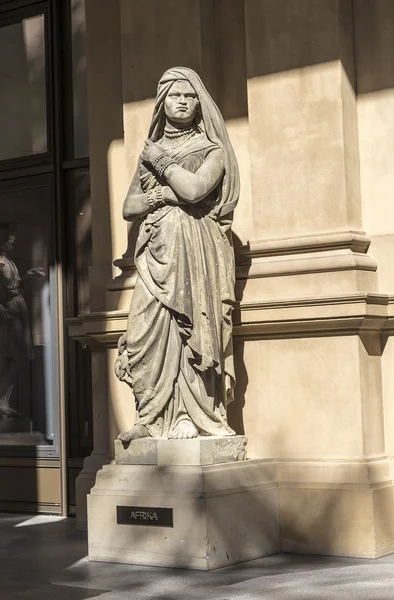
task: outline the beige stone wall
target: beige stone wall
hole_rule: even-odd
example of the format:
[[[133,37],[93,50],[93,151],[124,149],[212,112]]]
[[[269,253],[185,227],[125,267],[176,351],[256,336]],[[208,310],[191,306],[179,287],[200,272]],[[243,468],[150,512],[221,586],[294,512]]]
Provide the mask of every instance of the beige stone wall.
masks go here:
[[[357,335],[344,338],[335,336],[308,338],[246,341],[244,345],[243,358],[248,379],[244,397],[243,422],[249,440],[248,453],[250,457],[268,457],[297,460],[306,459],[314,460],[324,457],[334,459],[355,459],[363,455],[363,433],[361,407],[361,378],[359,356],[359,341]],[[349,356],[344,365],[344,356]]]
[[[294,2],[290,0],[274,3],[263,0],[246,0],[247,64],[249,116],[251,132],[251,169],[252,175],[254,239],[264,239],[310,235],[323,232],[361,228],[357,167],[357,144],[355,140],[355,99],[348,83],[344,64],[349,62],[347,45],[341,43],[348,34],[343,23],[344,3],[320,1],[306,2]]]
[[[132,393],[115,379],[112,367],[117,336],[123,331],[136,275],[132,259],[136,230],[122,221],[121,203],[146,135],[158,79],[165,69],[180,63],[198,70],[224,114],[240,167],[242,190],[234,221],[234,241],[237,257],[237,308],[234,319],[237,384],[235,401],[229,408],[229,420],[239,433],[247,433],[250,457],[271,458],[277,462],[283,550],[376,557],[391,551],[394,538],[392,484],[394,441],[392,396],[394,348],[391,340],[393,312],[390,297],[375,295],[379,291],[390,295],[394,289],[391,254],[394,242],[394,214],[391,210],[394,118],[392,42],[394,31],[394,6],[390,0],[280,0],[147,0],[143,2],[88,0],[87,18],[94,260],[91,283],[97,294],[91,316],[75,325],[75,336],[108,349],[102,376],[107,382],[94,401],[102,408],[108,398],[107,444],[134,419]],[[109,277],[120,273],[110,263],[117,258],[122,275],[108,283]],[[97,422],[97,437],[105,435]]]
[[[89,147],[91,174],[92,220],[92,265],[89,272],[90,294],[90,309],[92,313],[104,310],[107,285],[117,271],[113,266],[113,261],[123,248],[124,226],[120,224],[119,213],[124,192],[123,120],[121,61],[120,12],[118,0],[109,3],[104,0],[86,0],[87,84],[89,115]],[[91,347],[92,354],[93,404],[93,426],[94,448],[92,454],[85,459],[83,469],[76,481],[76,508],[77,526],[82,529],[86,528],[86,497],[94,483],[97,470],[110,459],[109,448],[109,408],[107,367],[108,363],[105,347],[93,343]]]

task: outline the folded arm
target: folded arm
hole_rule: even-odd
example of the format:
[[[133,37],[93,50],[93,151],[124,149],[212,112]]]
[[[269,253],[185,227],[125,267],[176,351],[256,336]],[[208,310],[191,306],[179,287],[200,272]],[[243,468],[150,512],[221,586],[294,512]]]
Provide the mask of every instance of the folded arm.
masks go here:
[[[196,203],[202,200],[209,195],[212,190],[216,188],[223,176],[224,172],[224,164],[222,150],[218,149],[212,151],[208,156],[200,168],[194,173],[190,172],[179,165],[172,163],[165,170],[163,174],[169,185],[177,196],[189,203]]]
[[[162,197],[166,204],[181,205],[199,202],[209,195],[219,184],[224,174],[224,163],[222,151],[218,149],[212,151],[198,170],[194,174],[173,161],[167,166],[162,174],[169,186],[162,186]],[[128,221],[144,218],[147,214],[153,210],[148,201],[147,193],[141,193],[140,177],[137,169],[123,204],[123,218]],[[148,149],[145,149],[141,158],[152,164],[151,156],[148,160],[148,151],[152,152],[152,145],[158,155],[163,150],[156,144],[149,142]]]

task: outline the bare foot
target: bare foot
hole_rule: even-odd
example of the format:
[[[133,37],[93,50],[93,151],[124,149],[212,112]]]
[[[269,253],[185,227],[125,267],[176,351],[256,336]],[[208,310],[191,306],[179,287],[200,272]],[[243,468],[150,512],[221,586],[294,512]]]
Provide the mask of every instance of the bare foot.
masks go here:
[[[137,424],[133,426],[133,428],[120,434],[117,439],[121,441],[124,447],[127,448],[128,446],[133,440],[140,439],[147,437],[150,437],[149,433],[145,426]]]
[[[189,439],[194,438],[198,436],[198,432],[197,430],[191,421],[185,419],[185,420],[180,421],[173,431],[168,434],[168,439]]]

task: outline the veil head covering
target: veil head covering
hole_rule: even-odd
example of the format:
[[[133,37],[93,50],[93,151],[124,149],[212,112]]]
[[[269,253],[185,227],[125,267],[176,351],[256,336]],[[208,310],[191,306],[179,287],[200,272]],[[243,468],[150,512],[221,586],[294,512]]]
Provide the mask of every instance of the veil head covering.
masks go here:
[[[9,238],[16,235],[17,231],[17,224],[13,223],[0,223],[0,251],[8,249]]]
[[[198,97],[200,105],[196,117],[196,124],[205,134],[210,142],[220,147],[223,153],[224,161],[224,177],[218,189],[218,200],[210,215],[223,223],[232,220],[232,214],[238,201],[240,189],[240,181],[237,161],[221,114],[216,104],[208,92],[197,73],[188,67],[175,67],[166,71],[162,76],[158,84],[156,100],[151,124],[149,132],[149,138],[156,143],[163,136],[166,119],[164,107],[164,102],[168,92],[175,81],[188,81],[194,89]]]

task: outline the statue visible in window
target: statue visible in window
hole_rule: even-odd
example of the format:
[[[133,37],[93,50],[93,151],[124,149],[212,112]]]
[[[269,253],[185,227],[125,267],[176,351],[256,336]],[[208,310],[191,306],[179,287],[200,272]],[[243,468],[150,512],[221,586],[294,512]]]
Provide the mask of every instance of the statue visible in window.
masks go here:
[[[17,267],[11,256],[16,240],[17,227],[10,224],[0,224],[0,421],[6,418],[21,416],[12,405],[11,401],[18,374],[18,368],[29,363],[34,357],[33,346],[30,323],[26,303],[23,294],[23,287],[28,281],[46,276],[42,268],[32,268],[25,273],[22,281]]]

